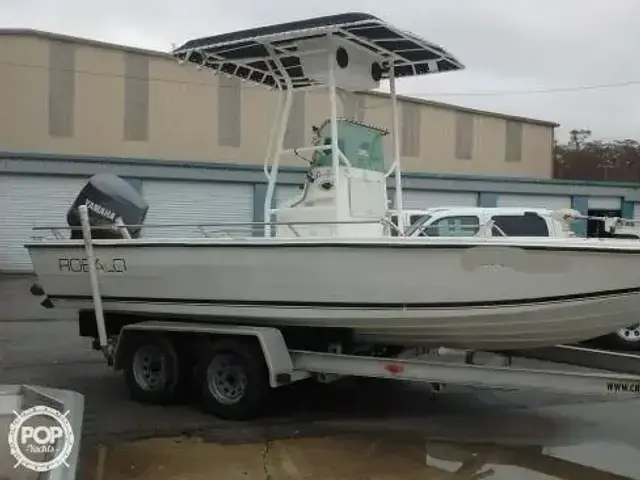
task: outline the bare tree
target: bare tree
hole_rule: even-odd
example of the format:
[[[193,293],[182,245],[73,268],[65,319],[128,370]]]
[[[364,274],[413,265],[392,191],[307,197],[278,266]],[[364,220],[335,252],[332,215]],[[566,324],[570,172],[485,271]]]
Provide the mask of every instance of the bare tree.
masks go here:
[[[554,177],[559,178],[589,180],[622,181],[640,181],[640,142],[630,139],[608,141],[591,139],[592,132],[587,129],[575,129],[570,131],[568,143],[564,144],[555,143],[554,150]]]

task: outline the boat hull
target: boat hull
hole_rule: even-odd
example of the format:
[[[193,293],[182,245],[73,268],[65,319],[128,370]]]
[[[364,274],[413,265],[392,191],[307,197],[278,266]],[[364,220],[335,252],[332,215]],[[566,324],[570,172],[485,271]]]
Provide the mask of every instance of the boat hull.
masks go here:
[[[600,242],[574,240],[570,242],[538,241],[460,240],[399,241],[389,240],[317,242],[301,240],[252,239],[227,241],[211,239],[185,242],[129,240],[94,241],[100,275],[100,290],[105,310],[174,315],[197,316],[204,320],[279,326],[338,327],[350,329],[358,339],[373,343],[445,346],[482,349],[521,349],[581,341],[603,335],[637,321],[640,310],[640,250],[634,242],[618,242],[615,248]],[[39,280],[54,305],[76,308],[91,308],[91,294],[82,242],[54,241],[27,245]]]

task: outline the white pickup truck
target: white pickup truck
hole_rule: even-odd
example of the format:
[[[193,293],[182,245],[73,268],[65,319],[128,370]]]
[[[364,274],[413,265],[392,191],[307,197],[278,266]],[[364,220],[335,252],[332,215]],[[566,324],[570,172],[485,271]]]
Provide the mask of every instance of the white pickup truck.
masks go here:
[[[572,218],[581,217],[580,213],[572,210],[561,211],[542,208],[510,207],[438,207],[424,210],[404,210],[403,220],[405,234],[409,236],[490,236],[531,237],[551,236],[558,237],[573,237],[577,234],[571,229]],[[593,341],[599,345],[611,348],[629,350],[640,350],[640,324],[635,324]],[[633,238],[640,239],[640,229],[632,222],[607,218],[605,225],[608,238]],[[396,213],[391,212],[390,223],[394,226],[389,229],[392,236],[397,236],[398,217]]]
[[[405,210],[403,217],[405,234],[409,236],[499,236],[536,237],[545,236],[564,237],[577,236],[571,229],[571,222],[563,219],[563,212],[542,208],[510,207],[438,207],[424,210]],[[397,214],[392,212],[390,220],[394,227],[398,225]],[[391,235],[397,235],[397,228],[392,228]]]

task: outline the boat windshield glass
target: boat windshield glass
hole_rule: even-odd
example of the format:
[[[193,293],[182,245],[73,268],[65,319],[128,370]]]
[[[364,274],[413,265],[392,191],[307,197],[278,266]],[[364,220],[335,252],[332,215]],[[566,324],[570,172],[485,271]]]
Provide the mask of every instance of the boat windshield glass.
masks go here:
[[[386,169],[383,147],[383,137],[387,134],[384,131],[358,123],[342,119],[338,119],[338,145],[341,151],[349,161],[353,168],[384,173]],[[331,123],[327,121],[321,126],[313,144],[314,146],[331,145]],[[331,149],[315,152],[312,163],[313,167],[326,167],[332,165],[332,158]]]

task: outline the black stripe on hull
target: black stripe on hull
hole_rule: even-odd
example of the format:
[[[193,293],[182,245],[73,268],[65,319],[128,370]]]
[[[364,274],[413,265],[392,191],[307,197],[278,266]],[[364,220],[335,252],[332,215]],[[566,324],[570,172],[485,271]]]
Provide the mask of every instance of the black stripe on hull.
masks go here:
[[[167,298],[140,297],[128,296],[102,296],[102,302],[132,302],[151,303],[195,304],[206,305],[287,308],[331,308],[338,309],[342,308],[355,309],[438,309],[501,307],[516,306],[568,301],[574,301],[603,298],[615,296],[636,294],[640,293],[640,287],[577,294],[519,299],[486,301],[482,302],[427,302],[400,304],[402,303],[349,302],[260,301],[195,299]],[[92,295],[49,295],[50,300],[85,301],[92,301]]]
[[[195,243],[175,242],[169,243],[151,242],[137,243],[124,243],[94,244],[95,247],[112,248],[116,249],[125,248],[160,248],[164,247],[197,248],[243,248],[260,249],[289,248],[293,249],[308,248],[316,250],[324,248],[363,249],[377,248],[382,249],[448,249],[453,250],[477,248],[510,248],[528,251],[575,252],[586,252],[616,254],[640,254],[640,241],[637,248],[631,249],[624,249],[593,247],[573,247],[546,245],[512,245],[490,244],[435,244],[421,243],[417,244],[412,242],[402,243],[335,243],[328,242],[320,243],[263,243],[223,242],[210,244],[206,243]],[[78,243],[55,244],[41,243],[37,244],[28,244],[26,248],[31,249],[67,249],[71,247],[77,247],[84,248],[84,244]]]

